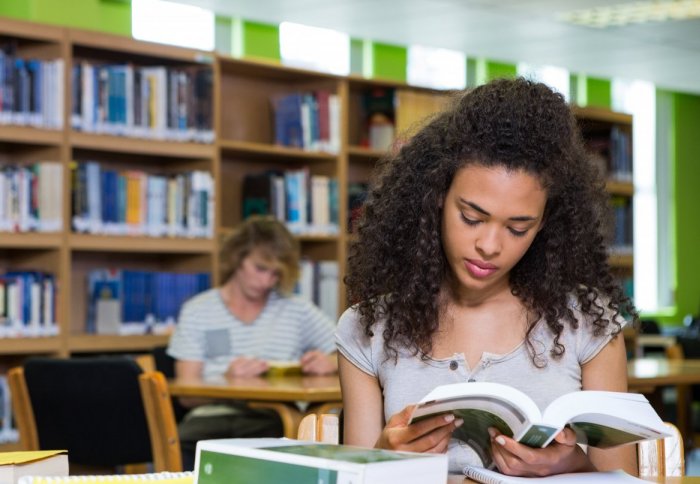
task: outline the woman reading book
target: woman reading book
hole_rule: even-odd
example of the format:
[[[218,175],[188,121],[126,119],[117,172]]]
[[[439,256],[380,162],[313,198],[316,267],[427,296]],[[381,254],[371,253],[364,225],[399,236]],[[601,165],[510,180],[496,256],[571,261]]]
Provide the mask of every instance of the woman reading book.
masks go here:
[[[344,408],[344,443],[418,452],[449,452],[451,470],[461,471],[463,465],[483,465],[468,444],[450,437],[461,421],[450,415],[440,415],[409,424],[413,405],[437,385],[469,381],[501,382],[527,393],[542,410],[559,395],[581,390],[626,391],[626,356],[621,330],[625,323],[623,313],[635,320],[636,312],[609,271],[604,233],[607,197],[602,177],[585,151],[575,118],[563,97],[542,84],[518,79],[495,81],[462,94],[450,109],[437,115],[399,150],[380,164],[368,196],[356,243],[351,248],[346,283],[353,306],[342,315],[336,335]],[[637,472],[633,445],[605,450],[579,447],[573,430],[566,428],[545,448],[530,448],[490,428],[492,463],[504,474],[530,476],[622,468],[631,473]]]

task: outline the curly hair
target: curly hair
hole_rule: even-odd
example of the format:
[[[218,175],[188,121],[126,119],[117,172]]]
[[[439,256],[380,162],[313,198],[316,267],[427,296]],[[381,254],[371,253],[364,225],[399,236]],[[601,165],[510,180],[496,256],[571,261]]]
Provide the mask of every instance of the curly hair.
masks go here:
[[[583,145],[577,122],[564,98],[543,84],[519,78],[497,80],[460,94],[448,109],[437,115],[396,153],[380,161],[376,169],[358,229],[358,238],[350,248],[346,282],[350,299],[354,302],[366,335],[373,336],[372,328],[380,320],[384,321],[384,344],[388,357],[397,358],[399,347],[408,348],[425,358],[432,351],[432,336],[438,330],[441,311],[440,292],[450,271],[441,241],[442,206],[456,172],[469,164],[524,171],[537,177],[547,192],[544,223],[529,249],[511,271],[509,279],[512,294],[518,297],[531,316],[525,340],[533,362],[541,367],[541,355],[536,355],[530,336],[537,321],[543,319],[555,336],[550,355],[556,359],[564,355],[565,349],[559,340],[565,325],[576,330],[580,324],[571,307],[571,297],[576,297],[578,309],[592,323],[596,337],[607,331],[616,336],[621,330],[619,317],[626,314],[637,320],[635,309],[614,278],[609,267],[604,232],[609,211],[603,177]]]
[[[255,250],[260,250],[263,257],[271,261],[279,262],[281,272],[277,288],[281,293],[290,293],[293,289],[299,276],[300,249],[298,240],[291,234],[283,223],[270,216],[254,215],[245,220],[230,234],[222,241],[220,252],[221,280],[225,283],[231,278],[241,265],[244,259]]]

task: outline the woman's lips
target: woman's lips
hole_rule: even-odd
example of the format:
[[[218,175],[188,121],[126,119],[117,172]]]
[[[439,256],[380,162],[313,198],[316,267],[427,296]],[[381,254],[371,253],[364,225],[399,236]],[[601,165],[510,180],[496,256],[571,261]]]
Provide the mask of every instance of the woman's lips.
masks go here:
[[[490,263],[478,260],[474,260],[466,259],[465,262],[465,266],[468,271],[473,277],[478,278],[483,278],[487,277],[491,275],[498,270],[497,266]]]

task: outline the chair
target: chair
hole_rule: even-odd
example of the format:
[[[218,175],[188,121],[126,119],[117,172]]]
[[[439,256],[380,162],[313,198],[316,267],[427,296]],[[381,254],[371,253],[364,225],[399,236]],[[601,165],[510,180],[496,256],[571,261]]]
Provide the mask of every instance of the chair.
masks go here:
[[[166,459],[152,458],[159,448],[152,445],[138,377],[143,371],[133,360],[123,357],[95,357],[70,359],[34,358],[27,360],[24,366],[11,369],[8,373],[13,407],[20,436],[21,447],[25,450],[56,449],[68,449],[72,473],[77,465],[89,473],[106,472],[113,473],[117,467],[125,466],[125,472],[143,472],[147,462],[170,462]]]
[[[671,476],[685,476],[684,448],[682,437],[678,429],[672,423],[666,423],[668,430],[672,435],[668,438],[641,442],[637,444],[638,469],[640,477]],[[339,444],[339,417],[335,414],[309,414],[302,419],[299,426],[297,438],[301,440],[335,444]]]
[[[147,371],[138,376],[143,400],[144,407],[151,437],[154,471],[167,471],[173,472],[182,470],[182,459],[177,426],[166,379],[162,372],[156,371]]]
[[[637,444],[638,468],[640,477],[664,476],[685,476],[684,448],[682,435],[676,426],[670,423],[666,423],[667,428],[671,436],[663,439],[642,442]]]
[[[310,441],[337,444],[339,443],[339,417],[335,414],[307,414],[300,422],[297,436],[298,440]]]
[[[154,369],[162,373],[167,378],[175,378],[175,359],[166,353],[167,346],[158,346],[153,348],[150,355],[154,365]],[[178,398],[171,398],[172,405],[176,422],[180,422],[189,411],[190,409],[181,404]]]

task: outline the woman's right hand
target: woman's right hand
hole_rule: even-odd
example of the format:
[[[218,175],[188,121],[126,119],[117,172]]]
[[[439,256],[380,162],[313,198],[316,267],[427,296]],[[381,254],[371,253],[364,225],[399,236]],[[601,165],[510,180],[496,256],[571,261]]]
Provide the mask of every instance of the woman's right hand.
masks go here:
[[[443,414],[427,418],[409,425],[409,421],[415,405],[409,405],[400,412],[393,415],[383,429],[374,447],[386,449],[416,452],[444,453],[447,449],[452,432],[464,423],[462,419],[457,419],[451,414]]]

